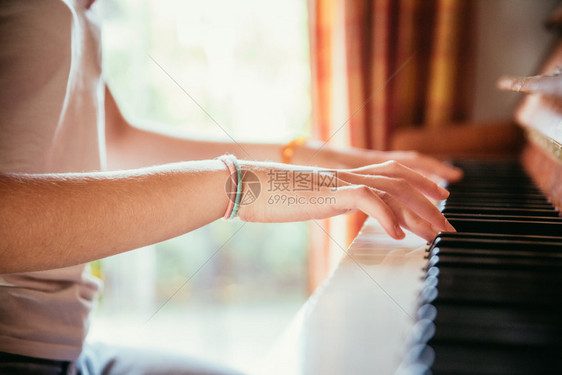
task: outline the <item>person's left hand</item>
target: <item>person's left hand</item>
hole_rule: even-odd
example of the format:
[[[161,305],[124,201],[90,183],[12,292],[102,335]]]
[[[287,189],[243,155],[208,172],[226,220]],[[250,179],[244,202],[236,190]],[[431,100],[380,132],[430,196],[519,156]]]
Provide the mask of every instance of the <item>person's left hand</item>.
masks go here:
[[[416,151],[379,151],[356,148],[351,147],[342,149],[337,149],[323,143],[316,141],[308,141],[307,143],[296,148],[292,163],[303,165],[315,165],[328,168],[351,169],[355,169],[392,160],[396,161],[428,177],[443,179],[450,182],[458,181],[462,178],[463,174],[462,170],[429,156],[420,153]]]

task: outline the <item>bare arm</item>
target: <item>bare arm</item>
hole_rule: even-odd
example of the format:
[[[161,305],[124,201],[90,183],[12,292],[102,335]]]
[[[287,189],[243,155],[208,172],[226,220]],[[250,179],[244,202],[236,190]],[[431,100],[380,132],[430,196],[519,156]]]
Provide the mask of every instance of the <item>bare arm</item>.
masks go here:
[[[108,154],[112,168],[135,168],[158,164],[162,165],[124,171],[75,174],[0,174],[0,273],[57,268],[94,260],[180,235],[205,225],[221,217],[226,210],[228,199],[224,189],[228,173],[221,161],[206,160],[165,164],[179,160],[211,158],[229,151],[244,159],[245,150],[255,158],[277,160],[281,152],[282,145],[243,144],[197,141],[177,138],[136,128],[127,123],[108,92],[106,105]],[[395,162],[357,168],[325,171],[337,175],[337,189],[316,186],[312,191],[286,191],[294,198],[303,198],[306,204],[290,205],[274,200],[280,195],[273,191],[265,191],[273,171],[294,173],[295,167],[310,172],[311,167],[244,161],[244,168],[254,172],[259,178],[264,190],[255,203],[240,208],[240,218],[246,221],[279,222],[324,218],[359,209],[376,218],[393,238],[401,238],[403,227],[429,240],[439,231],[454,230],[425,196],[440,200],[447,196],[447,192],[416,172]],[[303,146],[295,152],[294,162],[315,165],[359,166],[384,161],[384,153],[352,149],[343,153],[320,146]],[[460,177],[459,172],[429,158],[413,153],[395,154],[412,167],[455,178]],[[335,198],[322,204],[313,204],[311,198]]]
[[[122,114],[110,90],[106,87],[106,101],[105,105],[106,119],[106,135],[108,168],[111,170],[136,168],[188,160],[201,160],[215,158],[226,153],[236,155],[239,159],[256,160],[280,161],[282,144],[269,143],[265,144],[257,143],[246,143],[228,142],[194,139],[180,133],[157,132],[152,129],[146,129],[137,125],[133,126]]]
[[[101,258],[173,237],[195,229],[220,218],[224,213],[228,203],[225,187],[228,171],[221,161],[212,160],[169,164],[163,166],[120,172],[104,172],[80,174],[50,174],[44,175],[0,174],[0,273],[58,268]],[[253,203],[241,206],[239,213],[241,220],[255,222],[283,222],[325,218],[353,211],[360,210],[377,219],[391,236],[398,239],[404,236],[401,228],[407,229],[430,241],[438,232],[454,230],[426,196],[436,199],[443,199],[449,194],[427,178],[395,162],[374,165],[356,170],[322,170],[283,164],[242,161],[243,168],[255,174],[261,183],[262,191]],[[301,192],[292,186],[281,193],[268,187],[272,177],[286,175],[290,180],[296,172],[327,174],[334,177],[335,185],[324,186],[318,178],[313,178],[313,187]],[[280,197],[295,199],[293,205]],[[248,191],[248,184],[243,184],[244,192]]]
[[[122,115],[109,89],[106,89],[106,134],[109,169],[135,168],[184,160],[198,160],[214,158],[225,153],[231,153],[241,159],[280,162],[281,152],[284,145],[280,143],[263,143],[219,142],[193,139],[172,134],[159,133],[131,125]],[[431,175],[451,181],[460,179],[463,172],[433,158],[410,151],[396,151],[388,152],[349,148],[336,149],[322,142],[311,141],[296,148],[292,162],[298,165],[309,165],[330,168],[358,168],[368,165],[381,163],[391,160],[395,160],[425,175]]]
[[[224,164],[217,160],[180,163],[158,167],[123,172],[76,174],[28,175],[0,174],[0,273],[55,268],[83,263],[167,239],[195,229],[216,220],[223,215],[227,205],[227,198],[224,192],[224,183],[228,175]]]

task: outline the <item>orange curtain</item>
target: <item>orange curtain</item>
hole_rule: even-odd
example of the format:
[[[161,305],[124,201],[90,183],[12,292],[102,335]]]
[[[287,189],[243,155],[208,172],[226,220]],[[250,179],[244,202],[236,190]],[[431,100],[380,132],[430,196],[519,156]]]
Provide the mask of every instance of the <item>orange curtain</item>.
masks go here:
[[[326,141],[330,138],[332,127],[331,117],[330,113],[333,83],[333,66],[332,61],[335,12],[335,1],[309,0],[309,25],[311,72],[312,79],[311,83],[312,111],[313,135],[315,139]],[[322,281],[329,271],[329,263],[330,239],[327,234],[330,230],[330,220],[317,221],[318,225],[311,225],[308,256],[308,288],[311,293]]]
[[[388,150],[393,131],[400,127],[413,126],[439,128],[465,119],[470,105],[470,90],[472,58],[472,41],[474,34],[473,2],[466,0],[377,0],[371,1],[353,0],[345,2],[345,24],[348,89],[348,104],[350,119],[350,142],[352,146],[383,150]],[[348,237],[354,239],[366,216],[357,214],[349,217]]]
[[[329,138],[332,131],[329,116],[331,109],[332,82],[336,74],[345,74],[347,83],[347,97],[349,136],[349,144],[356,147],[383,150],[389,149],[393,132],[404,127],[440,128],[466,119],[470,103],[475,32],[474,1],[467,0],[309,0],[310,39],[312,74],[313,124],[314,134],[324,140]],[[354,238],[366,218],[363,214],[350,215],[348,222],[348,239]],[[333,69],[333,52],[345,54],[346,71],[338,72]],[[333,36],[339,33],[345,33],[345,50],[334,51]],[[335,9],[344,9],[344,22],[335,23]],[[343,30],[336,29],[337,25],[342,25]]]

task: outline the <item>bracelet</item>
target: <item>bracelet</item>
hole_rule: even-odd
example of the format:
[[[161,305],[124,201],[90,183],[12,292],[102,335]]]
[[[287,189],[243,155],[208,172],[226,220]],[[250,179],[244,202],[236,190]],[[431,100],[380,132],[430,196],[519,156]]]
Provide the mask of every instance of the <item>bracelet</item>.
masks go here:
[[[237,190],[237,180],[233,180],[236,178],[236,173],[235,175],[236,170],[234,165],[231,159],[228,155],[224,155],[218,158],[218,159],[222,161],[226,166],[229,172],[229,180],[232,181],[235,187],[233,190]],[[230,191],[227,192],[228,200],[228,205],[224,216],[222,218],[226,220],[230,218],[233,209],[234,201]]]
[[[227,194],[229,198],[229,202],[223,219],[227,220],[230,219],[234,219],[237,215],[239,209],[241,197],[242,189],[242,175],[240,167],[238,161],[234,155],[227,154],[217,158],[220,160],[226,165],[228,170],[230,174],[229,179],[233,181],[235,194],[233,198],[231,190]]]
[[[232,154],[231,156],[231,160],[234,165],[235,169],[236,169],[237,183],[236,195],[233,207],[232,212],[229,219],[233,219],[237,216],[240,205],[241,198],[242,192],[242,172],[239,164],[237,159]]]
[[[289,164],[290,164],[294,155],[295,148],[302,145],[307,141],[307,137],[300,136],[286,144],[282,149],[281,152],[281,159],[282,163]]]

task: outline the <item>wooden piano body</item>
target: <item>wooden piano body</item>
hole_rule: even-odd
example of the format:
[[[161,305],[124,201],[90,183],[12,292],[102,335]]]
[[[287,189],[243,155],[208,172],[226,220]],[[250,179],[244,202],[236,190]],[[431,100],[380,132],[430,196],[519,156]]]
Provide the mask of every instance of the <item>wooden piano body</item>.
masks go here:
[[[443,252],[442,260],[427,251],[440,245],[429,246],[416,236],[410,235],[403,241],[395,241],[386,236],[375,220],[370,217],[351,246],[335,271],[317,290],[303,307],[268,359],[264,374],[442,374],[562,373],[562,316],[558,307],[562,291],[562,223],[556,209],[551,221],[555,223],[546,230],[537,225],[516,224],[514,238],[520,234],[546,238],[548,254],[542,257],[532,253],[538,248],[531,244],[525,254],[514,258],[498,258],[502,270],[501,262],[518,264],[513,270],[527,269],[524,262],[541,265],[535,271],[540,278],[546,274],[550,275],[553,284],[543,285],[535,303],[532,286],[520,281],[522,292],[511,290],[513,283],[506,285],[508,296],[501,308],[506,320],[485,320],[472,331],[458,333],[474,340],[459,351],[427,350],[432,344],[432,336],[443,335],[443,327],[439,325],[439,303],[430,320],[435,320],[433,327],[420,323],[429,312],[419,310],[428,301],[433,301],[437,297],[426,295],[432,291],[428,286],[428,269],[433,265],[435,270],[447,255]],[[562,42],[541,72],[542,76],[500,79],[500,88],[523,92],[527,94],[516,113],[516,120],[523,128],[526,140],[519,160],[549,202],[560,208],[562,201],[562,74]],[[470,295],[479,291],[469,289],[481,287],[484,295],[503,289],[494,284],[488,285],[465,285]],[[524,310],[510,299],[511,294],[526,297]],[[462,228],[463,213],[452,214]],[[440,287],[437,275],[433,291],[439,293]],[[506,309],[510,302],[514,305],[513,313]],[[455,367],[455,361],[460,361],[462,365]],[[496,334],[500,343],[493,341]],[[490,352],[481,349],[490,346]],[[450,199],[460,193],[453,192]],[[531,310],[531,319],[526,315]],[[457,353],[465,358],[456,358]],[[502,220],[500,214],[495,219]]]

